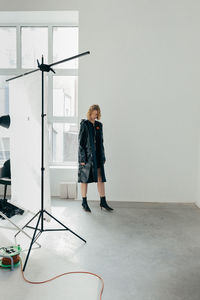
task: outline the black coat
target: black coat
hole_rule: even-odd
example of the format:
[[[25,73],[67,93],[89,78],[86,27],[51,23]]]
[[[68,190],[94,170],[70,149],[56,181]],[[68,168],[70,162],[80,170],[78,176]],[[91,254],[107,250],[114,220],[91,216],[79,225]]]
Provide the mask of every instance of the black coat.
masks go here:
[[[97,167],[97,162],[95,148],[93,130],[93,125],[90,121],[86,119],[82,119],[80,123],[80,129],[78,139],[79,144],[78,153],[78,160],[79,164],[78,171],[78,182],[87,183],[98,182]],[[103,124],[99,121],[95,120],[96,132],[97,135],[96,138],[100,144],[99,143],[100,150],[101,172],[102,182],[106,182],[104,167],[105,159],[106,161],[103,140]],[[85,165],[81,165],[81,161],[85,163]]]

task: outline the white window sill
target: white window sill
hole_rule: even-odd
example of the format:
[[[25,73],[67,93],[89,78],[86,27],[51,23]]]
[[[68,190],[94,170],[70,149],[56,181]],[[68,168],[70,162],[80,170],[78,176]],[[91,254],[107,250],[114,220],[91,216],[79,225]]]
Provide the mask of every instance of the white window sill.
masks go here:
[[[53,165],[48,167],[51,169],[78,169],[78,166],[69,166],[57,165]]]
[[[64,166],[60,165],[62,166],[56,165],[52,165],[54,166],[49,166],[50,169],[78,169],[78,166]],[[0,168],[4,166],[2,165],[4,164],[0,165]]]

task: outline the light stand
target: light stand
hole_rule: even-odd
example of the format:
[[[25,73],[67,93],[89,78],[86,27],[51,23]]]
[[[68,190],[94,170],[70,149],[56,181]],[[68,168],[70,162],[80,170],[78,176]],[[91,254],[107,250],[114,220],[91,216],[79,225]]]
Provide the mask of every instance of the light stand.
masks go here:
[[[78,55],[59,61],[48,65],[44,63],[44,59],[42,55],[42,62],[40,65],[38,59],[37,61],[38,65],[38,69],[33,70],[17,76],[6,80],[7,81],[13,80],[15,79],[29,74],[40,70],[42,73],[42,112],[41,116],[42,120],[41,125],[42,125],[41,136],[41,209],[37,212],[35,216],[28,221],[29,222],[25,224],[22,229],[26,227],[34,230],[33,236],[31,241],[25,261],[23,268],[23,272],[24,272],[27,264],[32,247],[41,234],[42,232],[49,231],[59,231],[68,230],[73,234],[79,238],[86,243],[86,240],[85,240],[70,229],[62,223],[47,211],[44,208],[44,170],[45,172],[44,163],[44,118],[47,114],[44,114],[44,72],[48,72],[51,71],[55,73],[55,72],[51,67],[58,64],[77,58],[84,55],[90,54],[90,52],[88,51]],[[61,229],[45,229],[44,226],[44,215],[45,213],[53,219],[63,227],[65,227]],[[35,227],[28,225],[37,217],[38,217],[37,222]],[[20,231],[18,231],[15,236],[16,237],[17,235]],[[39,225],[40,223],[40,227],[39,229]],[[38,233],[36,232],[39,231]]]

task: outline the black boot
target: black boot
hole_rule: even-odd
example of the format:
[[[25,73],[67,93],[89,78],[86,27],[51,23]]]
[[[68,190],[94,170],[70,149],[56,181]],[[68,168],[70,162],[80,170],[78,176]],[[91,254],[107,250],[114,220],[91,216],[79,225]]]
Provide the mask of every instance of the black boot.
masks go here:
[[[106,197],[104,196],[102,197],[100,197],[100,204],[101,210],[103,206],[106,210],[110,211],[114,209],[109,206],[108,205],[106,201]]]
[[[83,201],[82,200],[82,205],[85,211],[91,212],[91,211],[88,205],[87,201],[87,197],[82,197]]]

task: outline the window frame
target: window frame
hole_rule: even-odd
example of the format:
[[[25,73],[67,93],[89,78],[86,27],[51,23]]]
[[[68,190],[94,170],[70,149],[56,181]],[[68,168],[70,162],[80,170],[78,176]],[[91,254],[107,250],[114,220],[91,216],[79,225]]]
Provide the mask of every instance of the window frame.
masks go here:
[[[29,71],[33,70],[33,68],[22,68],[21,65],[22,61],[21,32],[21,27],[44,27],[48,28],[48,61],[46,61],[44,56],[44,63],[48,64],[53,63],[53,27],[74,27],[78,28],[78,51],[79,49],[79,25],[75,25],[74,23],[66,22],[67,23],[61,22],[63,23],[56,22],[52,24],[47,22],[48,23],[29,22],[31,23],[13,23],[11,22],[7,23],[3,22],[5,23],[0,23],[0,27],[16,27],[16,68],[11,68],[7,69],[3,68],[0,68],[0,76],[8,76],[13,77]],[[47,121],[49,125],[53,126],[53,123],[74,123],[78,124],[78,94],[77,96],[77,100],[75,104],[76,106],[77,116],[71,117],[73,116],[53,116],[53,76],[77,76],[79,83],[79,78],[78,74],[79,68],[75,69],[60,69],[57,67],[54,74],[51,72],[48,73],[48,102]],[[73,166],[71,167],[77,166],[77,161],[71,162],[52,162],[53,150],[53,146],[51,142],[50,149],[49,166]],[[40,62],[41,62],[41,58],[38,58]]]

